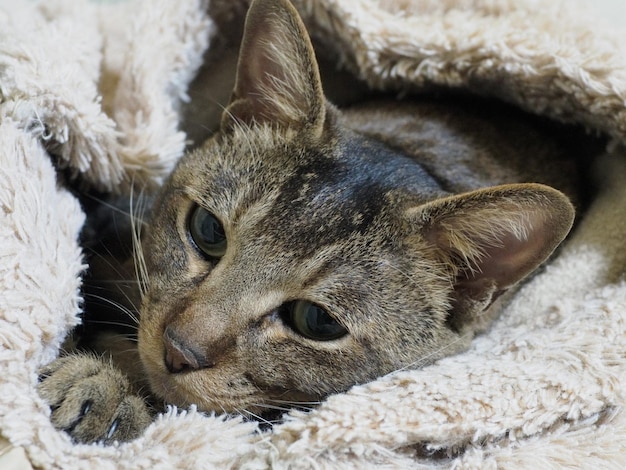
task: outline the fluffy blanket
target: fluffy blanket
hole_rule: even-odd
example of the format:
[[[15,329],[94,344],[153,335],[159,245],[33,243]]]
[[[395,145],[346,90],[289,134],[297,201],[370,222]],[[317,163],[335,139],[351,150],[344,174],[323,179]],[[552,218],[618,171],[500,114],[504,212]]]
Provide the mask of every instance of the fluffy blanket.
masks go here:
[[[184,150],[186,136],[179,128],[181,104],[188,100],[188,86],[224,25],[243,20],[245,1],[137,0],[100,5],[76,0],[52,0],[39,3],[0,0],[0,372],[0,432],[4,439],[0,458],[44,468],[366,468],[373,465],[425,468],[626,468],[626,155],[626,35],[613,32],[572,0],[543,2],[536,0],[295,0],[309,28],[342,65],[377,90],[422,91],[444,86],[490,95],[558,121],[577,123],[611,138],[611,144],[593,174],[602,190],[556,260],[523,288],[493,327],[474,341],[470,350],[419,371],[400,371],[331,398],[311,413],[294,413],[270,432],[260,433],[255,424],[173,408],[161,417],[136,441],[115,446],[73,445],[65,434],[55,431],[48,420],[49,410],[35,392],[38,367],[56,357],[63,338],[78,321],[83,260],[77,239],[85,216],[64,182],[74,181],[106,191],[125,191],[133,185],[158,185]]]

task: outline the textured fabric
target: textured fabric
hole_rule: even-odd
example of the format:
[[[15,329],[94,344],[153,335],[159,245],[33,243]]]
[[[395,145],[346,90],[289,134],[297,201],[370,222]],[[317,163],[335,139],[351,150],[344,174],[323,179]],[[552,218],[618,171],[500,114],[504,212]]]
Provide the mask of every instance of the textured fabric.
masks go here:
[[[100,6],[76,0],[56,0],[39,3],[0,1],[0,403],[0,433],[14,446],[22,447],[33,466],[47,468],[267,468],[365,468],[375,465],[423,468],[626,468],[626,279],[626,74],[626,35],[613,32],[571,0],[545,2],[537,0],[301,0],[295,1],[313,35],[334,51],[338,60],[374,88],[404,91],[426,91],[436,86],[454,87],[500,98],[524,109],[562,121],[578,123],[614,138],[594,175],[602,190],[556,259],[522,289],[490,330],[474,340],[470,350],[418,371],[401,371],[330,398],[310,414],[295,413],[270,433],[261,434],[253,424],[174,409],[159,418],[138,441],[109,447],[72,445],[67,436],[52,429],[47,408],[35,392],[38,367],[54,358],[65,334],[78,322],[80,277],[84,267],[77,239],[84,217],[78,203],[57,177],[57,169],[66,168],[84,183],[108,191],[127,191],[132,184],[158,184],[183,152],[186,137],[178,129],[180,104],[209,44],[212,32],[227,18],[243,16],[243,1],[214,0],[211,19],[202,0],[144,0]]]

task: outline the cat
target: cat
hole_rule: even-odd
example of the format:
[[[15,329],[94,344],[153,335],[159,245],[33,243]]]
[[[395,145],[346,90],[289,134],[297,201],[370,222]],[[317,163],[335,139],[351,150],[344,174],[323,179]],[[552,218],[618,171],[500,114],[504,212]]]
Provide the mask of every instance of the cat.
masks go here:
[[[139,383],[158,401],[208,411],[261,415],[285,404],[308,404],[400,369],[421,367],[467,348],[474,335],[486,329],[516,286],[546,261],[572,228],[582,175],[569,154],[528,116],[496,103],[470,98],[373,98],[340,110],[326,100],[312,44],[298,13],[288,0],[254,0],[249,8],[231,100],[222,115],[219,131],[198,148],[183,157],[154,200],[150,223],[141,244],[147,274],[138,327],[138,348],[126,352],[126,371],[141,370],[145,381]],[[106,359],[86,354],[67,354],[42,369],[39,392],[52,408],[52,423],[80,442],[127,440],[137,437],[152,420],[152,412],[132,381]]]

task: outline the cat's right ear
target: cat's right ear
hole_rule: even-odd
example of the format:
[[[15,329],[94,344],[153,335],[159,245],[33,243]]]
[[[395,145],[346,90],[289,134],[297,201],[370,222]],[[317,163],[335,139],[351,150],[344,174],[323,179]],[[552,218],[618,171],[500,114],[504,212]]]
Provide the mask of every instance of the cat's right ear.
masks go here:
[[[230,103],[222,116],[221,128],[224,132],[238,124],[269,123],[277,126],[308,130],[321,133],[325,118],[325,102],[317,63],[311,43],[304,25],[297,12],[288,0],[254,0],[248,12],[238,61],[236,81]]]
[[[544,262],[567,235],[574,221],[574,208],[567,197],[555,189],[539,184],[512,184],[488,188],[433,201],[409,210],[409,216],[413,230],[417,230],[425,240],[441,254],[442,260],[451,270],[454,276],[452,306],[450,322],[459,330],[471,325],[501,294],[524,278]]]

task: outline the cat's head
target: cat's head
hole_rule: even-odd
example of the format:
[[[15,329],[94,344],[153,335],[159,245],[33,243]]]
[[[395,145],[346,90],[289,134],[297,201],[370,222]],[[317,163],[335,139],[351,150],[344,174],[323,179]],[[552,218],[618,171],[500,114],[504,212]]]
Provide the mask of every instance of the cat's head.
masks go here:
[[[400,157],[378,158],[389,150],[341,128],[339,112],[325,101],[310,40],[294,8],[285,0],[255,0],[248,14],[233,97],[223,116],[220,131],[197,150],[182,159],[155,203],[150,234],[143,247],[150,278],[140,317],[139,349],[154,392],[175,405],[197,404],[203,410],[260,412],[284,401],[313,401],[400,368],[424,365],[466,347],[475,329],[489,316],[490,307],[500,294],[535,269],[566,235],[572,222],[573,208],[561,193],[541,185],[511,185],[440,198],[426,175],[411,176],[410,164]]]

